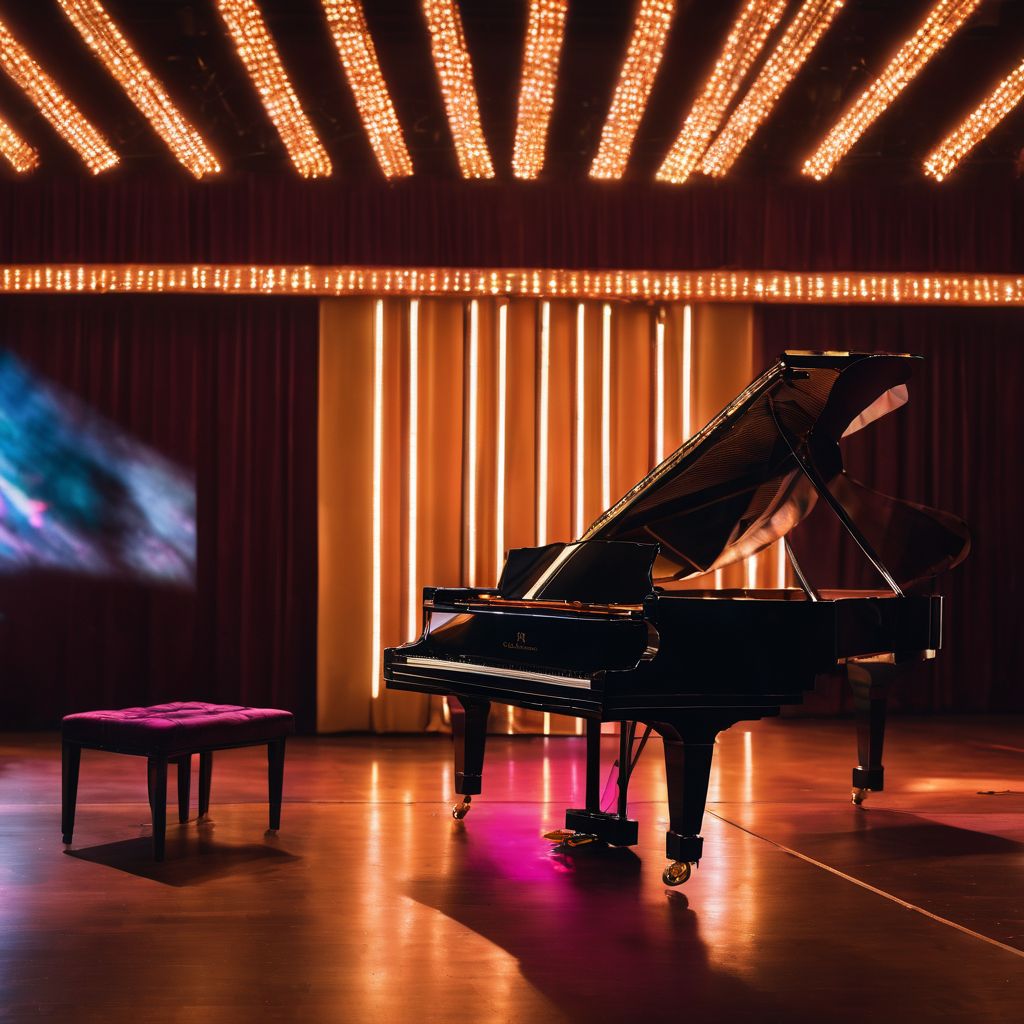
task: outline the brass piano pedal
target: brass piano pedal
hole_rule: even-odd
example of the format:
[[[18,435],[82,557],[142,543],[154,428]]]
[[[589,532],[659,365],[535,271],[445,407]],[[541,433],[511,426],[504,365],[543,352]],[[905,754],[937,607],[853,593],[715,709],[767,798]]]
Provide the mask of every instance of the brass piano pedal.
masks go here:
[[[594,835],[567,829],[558,829],[544,834],[544,838],[566,848],[574,848],[598,842],[599,838]]]
[[[662,877],[663,883],[669,886],[677,886],[684,883],[690,878],[692,869],[690,863],[683,861],[677,861],[665,868]]]
[[[864,802],[871,790],[867,788],[859,787],[853,787],[851,791],[851,800],[853,804],[859,806]]]
[[[471,809],[471,796],[465,796],[461,802],[452,807],[452,815],[455,820],[460,820],[464,819]]]
[[[562,843],[571,838],[576,834],[573,830],[563,829],[557,829],[543,834],[544,839],[558,844]]]

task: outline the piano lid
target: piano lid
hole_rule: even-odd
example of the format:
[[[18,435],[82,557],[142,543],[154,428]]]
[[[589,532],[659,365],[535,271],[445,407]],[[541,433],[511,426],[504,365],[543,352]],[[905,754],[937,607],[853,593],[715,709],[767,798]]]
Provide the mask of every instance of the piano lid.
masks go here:
[[[908,584],[959,562],[966,554],[970,542],[965,525],[953,516],[879,495],[845,477],[838,440],[907,402],[906,383],[919,356],[887,354],[787,352],[717,416],[660,464],[591,525],[580,540],[655,541],[661,546],[654,579],[663,582],[696,576],[747,558],[784,537],[809,514],[820,496],[830,505],[885,579],[899,592],[895,577]],[[893,523],[902,539],[919,531],[928,536],[909,551],[888,534]],[[879,550],[893,562],[891,575]]]

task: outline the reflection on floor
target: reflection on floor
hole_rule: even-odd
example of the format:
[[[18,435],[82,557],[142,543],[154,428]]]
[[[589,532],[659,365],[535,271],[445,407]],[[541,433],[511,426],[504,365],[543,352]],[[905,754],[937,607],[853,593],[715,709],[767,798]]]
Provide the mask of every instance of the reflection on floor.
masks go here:
[[[661,883],[665,807],[659,747],[652,743],[633,778],[631,811],[642,823],[638,849],[557,852],[539,836],[583,797],[582,740],[490,738],[483,796],[464,823],[452,821],[450,745],[442,737],[298,738],[289,747],[282,831],[266,836],[265,771],[260,750],[239,750],[217,755],[210,822],[169,825],[167,863],[151,862],[143,762],[86,751],[73,850],[65,854],[59,838],[59,752],[54,736],[0,736],[0,1019],[138,1021],[815,1021],[1018,1021],[1021,1017],[1024,954],[1024,751],[1019,718],[895,719],[887,738],[887,790],[858,809],[849,804],[852,722],[770,721],[722,734],[705,825],[705,861],[688,884],[670,892]]]

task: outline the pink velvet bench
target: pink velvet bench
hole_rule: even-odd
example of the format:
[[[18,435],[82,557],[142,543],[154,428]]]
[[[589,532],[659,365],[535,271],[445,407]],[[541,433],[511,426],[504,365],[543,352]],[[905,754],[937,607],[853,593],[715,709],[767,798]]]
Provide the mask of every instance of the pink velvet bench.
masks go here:
[[[277,830],[280,823],[286,737],[294,732],[294,717],[289,711],[195,702],[177,702],[145,707],[79,713],[65,716],[62,725],[62,831],[64,844],[71,844],[74,824],[81,749],[93,749],[147,757],[149,797],[152,814],[155,860],[163,861],[165,844],[167,764],[177,763],[179,823],[188,821],[192,755],[199,753],[199,817],[208,812],[214,750],[267,744],[270,815],[270,828]]]

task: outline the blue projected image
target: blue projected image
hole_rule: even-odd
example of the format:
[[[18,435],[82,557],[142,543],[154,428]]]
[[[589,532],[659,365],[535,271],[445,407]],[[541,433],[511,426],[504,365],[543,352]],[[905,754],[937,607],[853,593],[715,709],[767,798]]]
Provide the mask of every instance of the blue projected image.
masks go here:
[[[195,485],[192,475],[130,437],[77,399],[36,376],[9,352],[0,351],[0,573],[26,572],[35,569],[63,570],[93,575],[137,578],[188,585],[193,583],[196,554]]]

